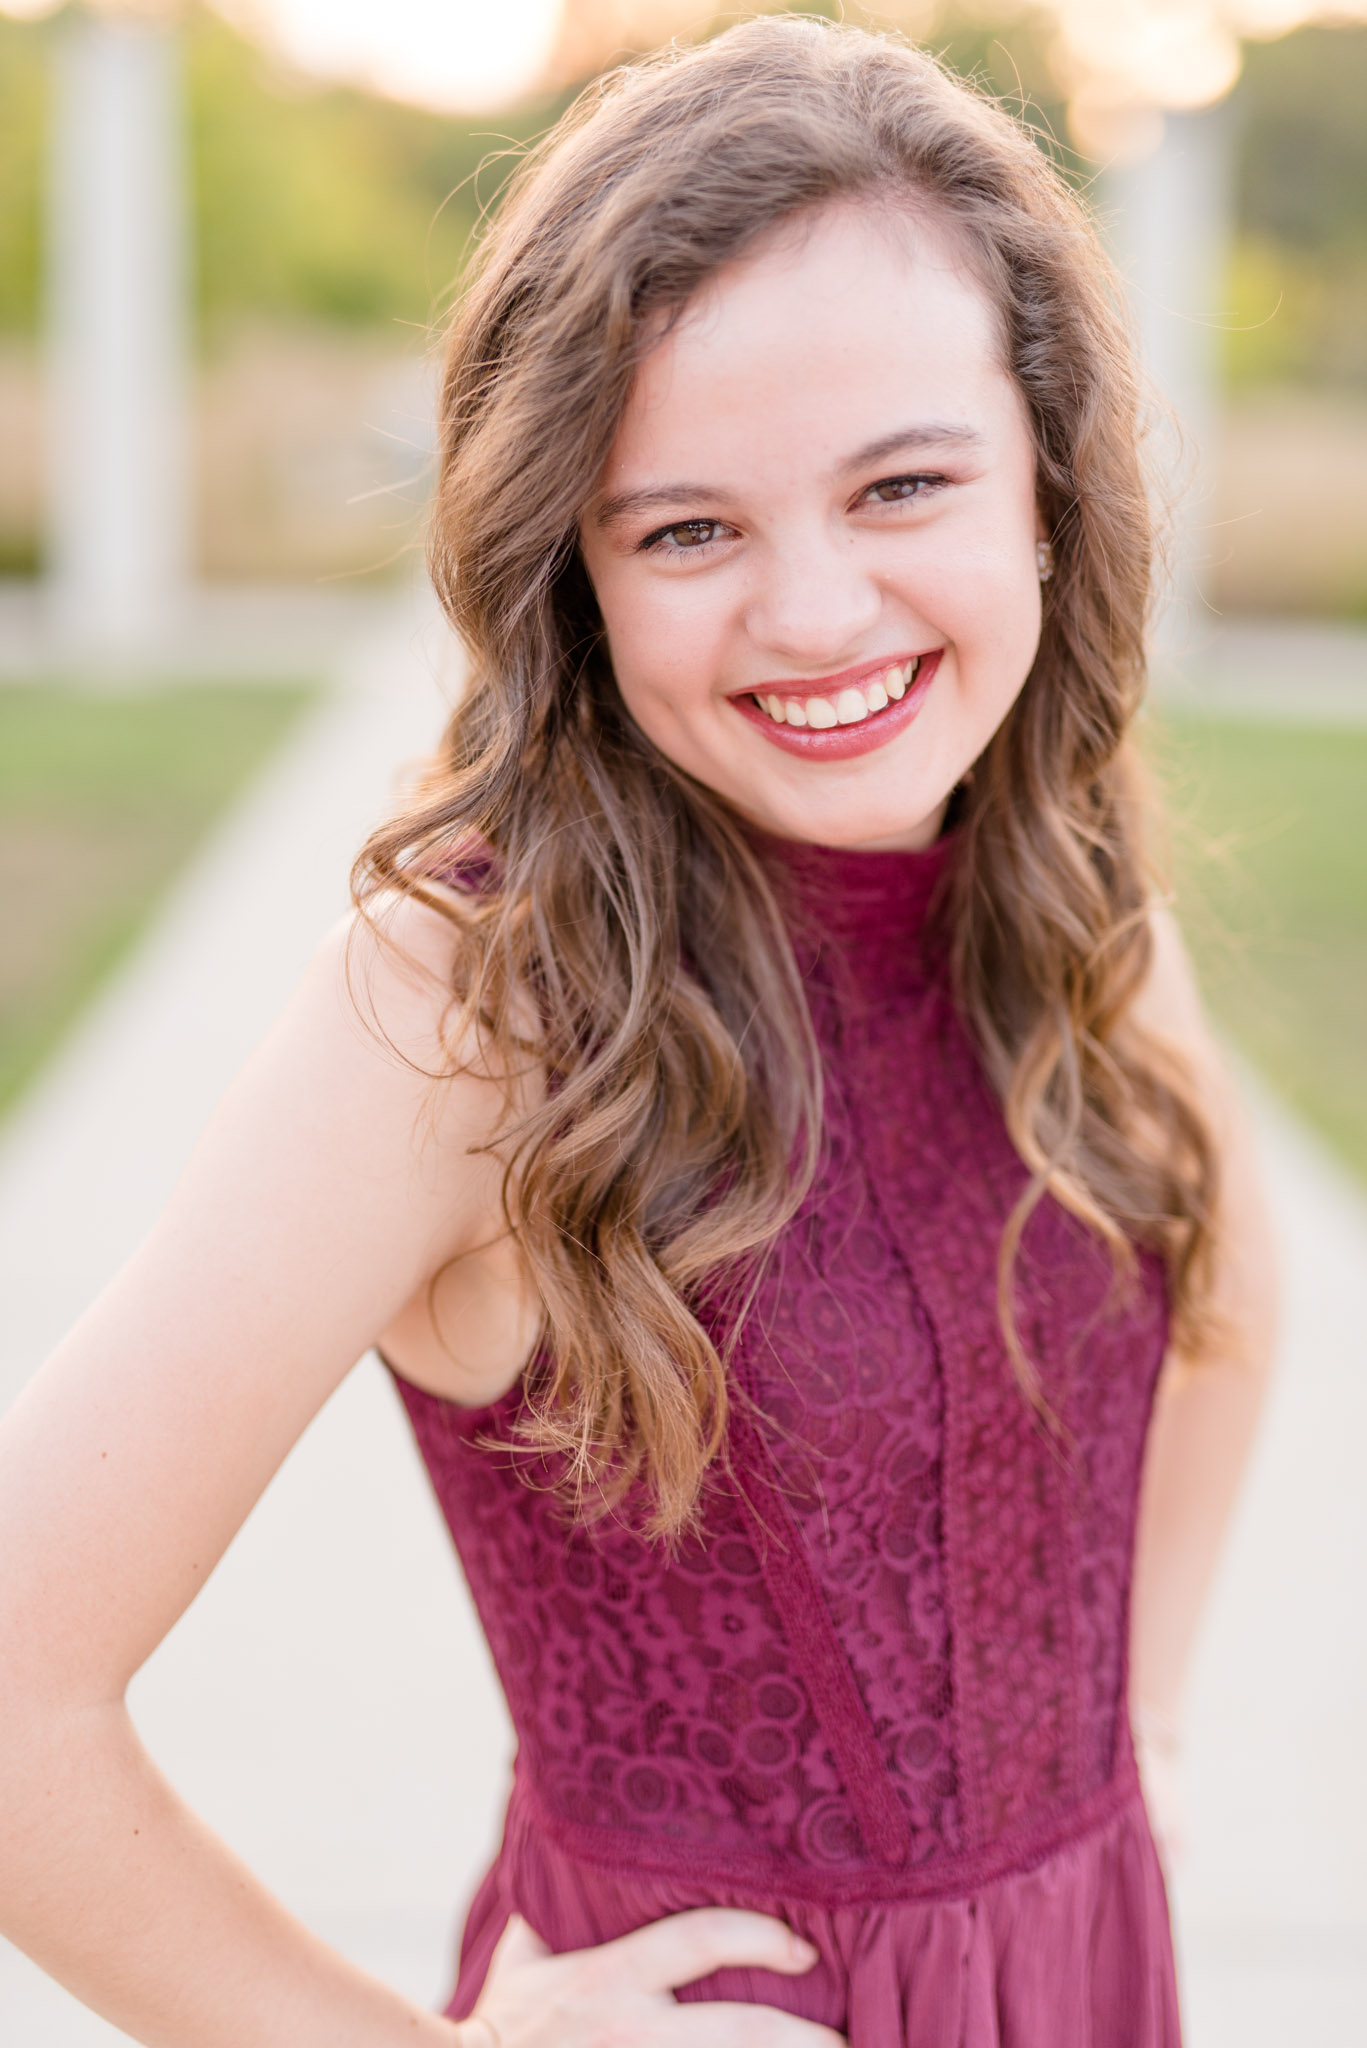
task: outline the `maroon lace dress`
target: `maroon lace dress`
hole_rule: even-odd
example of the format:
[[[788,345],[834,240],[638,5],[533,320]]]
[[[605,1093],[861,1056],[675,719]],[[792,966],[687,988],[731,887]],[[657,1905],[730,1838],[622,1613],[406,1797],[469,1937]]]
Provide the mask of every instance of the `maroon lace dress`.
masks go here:
[[[817,1185],[781,1241],[738,1342],[731,1470],[709,1482],[703,1532],[672,1556],[624,1528],[569,1531],[548,1492],[527,1484],[505,1440],[524,1389],[475,1412],[398,1383],[490,1641],[519,1741],[503,1844],[467,1919],[451,2016],[468,2015],[509,1912],[517,1910],[556,1951],[597,1943],[696,1904],[726,1903],[780,1915],[816,1945],[821,1961],[805,1976],[723,1970],[678,1995],[769,2003],[838,2028],[858,2048],[1175,2048],[1179,2031],[1165,1890],[1140,1795],[1125,1706],[1128,1596],[1141,1455],[1166,1332],[1162,1276],[1145,1258],[1137,1286],[1117,1300],[1105,1251],[1052,1202],[1029,1225],[1019,1276],[1022,1332],[1068,1444],[1052,1443],[1017,1388],[996,1319],[996,1252],[1024,1174],[952,1003],[926,911],[950,848],[919,855],[786,846],[781,855],[828,1088],[824,1159]]]

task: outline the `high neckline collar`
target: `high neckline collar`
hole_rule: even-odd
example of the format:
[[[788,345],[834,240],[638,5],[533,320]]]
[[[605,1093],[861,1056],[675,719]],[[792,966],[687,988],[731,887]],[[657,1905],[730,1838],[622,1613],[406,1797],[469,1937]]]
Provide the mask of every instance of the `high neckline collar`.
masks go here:
[[[775,886],[805,978],[836,956],[842,977],[871,997],[894,997],[925,985],[940,951],[933,943],[932,917],[960,837],[953,829],[922,850],[873,850],[836,847],[784,838],[754,829],[750,837]]]

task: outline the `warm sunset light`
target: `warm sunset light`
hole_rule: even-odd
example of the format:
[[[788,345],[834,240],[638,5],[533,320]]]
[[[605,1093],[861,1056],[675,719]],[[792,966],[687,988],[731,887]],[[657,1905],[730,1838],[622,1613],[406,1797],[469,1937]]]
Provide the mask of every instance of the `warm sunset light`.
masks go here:
[[[561,15],[561,0],[501,0],[496,8],[477,0],[318,0],[219,0],[219,11],[306,71],[360,84],[402,100],[433,108],[480,108],[506,102],[531,86],[547,64]]]
[[[546,67],[562,13],[561,0],[505,0],[495,9],[478,0],[218,0],[218,12],[301,70],[327,80],[346,81],[400,100],[437,109],[478,109],[508,102],[533,85]],[[92,12],[134,18],[175,11],[175,0],[93,0]],[[34,20],[54,12],[63,0],[0,0],[0,15]]]
[[[695,0],[506,0],[496,9],[478,0],[213,0],[223,14],[302,70],[436,109],[481,109],[514,99],[544,78],[557,50],[578,60],[570,69],[588,69],[619,51],[648,47],[713,16]],[[1061,83],[1070,94],[1075,140],[1099,148],[1128,121],[1137,135],[1155,109],[1195,109],[1223,98],[1239,75],[1241,38],[1273,38],[1312,20],[1367,21],[1367,0],[1315,4],[1315,0],[1049,0],[1059,28],[1054,58]],[[880,19],[901,19],[914,35],[933,35],[940,7],[904,4],[869,10]],[[98,12],[134,14],[173,10],[176,0],[92,0]],[[53,12],[60,0],[0,0],[0,13],[32,19]]]

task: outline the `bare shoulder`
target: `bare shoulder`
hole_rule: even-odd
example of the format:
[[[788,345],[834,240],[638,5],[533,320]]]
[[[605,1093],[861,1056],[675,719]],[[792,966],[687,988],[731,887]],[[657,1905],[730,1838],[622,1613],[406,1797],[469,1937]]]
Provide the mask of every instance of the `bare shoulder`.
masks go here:
[[[131,1260],[48,1360],[0,1431],[0,1537],[14,1598],[0,1601],[0,1638],[10,1625],[49,1659],[51,1683],[70,1697],[107,1698],[119,1690],[194,1594],[295,1439],[348,1372],[445,1265],[484,1245],[501,1229],[500,1164],[489,1152],[506,1097],[495,1076],[463,1068],[447,1028],[458,931],[429,906],[394,902],[377,918],[344,920],[322,942],[282,1014],[217,1106],[157,1224]],[[488,1327],[498,1337],[511,1313],[488,1287]],[[56,1531],[50,1503],[66,1503]]]
[[[1153,947],[1149,972],[1133,1006],[1133,1016],[1147,1036],[1177,1053],[1189,1072],[1216,1151],[1217,1174],[1215,1308],[1243,1352],[1264,1359],[1277,1319],[1277,1253],[1265,1196],[1260,1152],[1241,1088],[1218,1035],[1210,1021],[1178,920],[1169,906],[1157,902],[1150,913]]]
[[[303,985],[322,1006],[319,1021],[335,1006],[335,1019],[387,1058],[443,1072],[469,1069],[475,1048],[452,1045],[449,1036],[457,969],[467,948],[468,905],[455,891],[433,890],[441,908],[398,890],[380,893],[339,921],[322,943]]]
[[[1167,903],[1155,900],[1149,913],[1152,948],[1148,972],[1129,1012],[1146,1037],[1176,1054],[1194,1080],[1213,1135],[1222,1151],[1228,1144],[1247,1145],[1239,1093],[1224,1047],[1210,1019],[1197,976],[1175,912]]]
[[[539,1299],[503,1210],[504,1135],[541,1092],[540,1072],[466,1023],[456,994],[469,968],[468,899],[441,890],[437,908],[407,896],[382,900],[354,919],[342,935],[345,1027],[372,1040],[372,1054],[421,1079],[428,1092],[416,1123],[428,1152],[421,1175],[425,1212],[441,1226],[431,1239],[418,1284],[376,1335],[381,1355],[410,1381],[459,1404],[479,1407],[503,1394],[524,1366],[541,1326]]]
[[[456,893],[442,890],[441,909],[399,891],[380,895],[338,922],[323,941],[303,977],[277,1032],[280,1055],[308,1053],[307,1070],[295,1078],[309,1089],[361,1088],[357,1108],[368,1102],[377,1109],[422,1105],[426,1128],[477,1145],[486,1141],[527,1082],[526,1073],[504,1061],[486,1033],[462,1028],[458,984],[468,960],[468,906]]]
[[[1155,900],[1148,911],[1152,950],[1148,973],[1131,1012],[1146,1032],[1202,1063],[1213,1060],[1222,1065],[1195,971],[1175,914],[1168,904]]]

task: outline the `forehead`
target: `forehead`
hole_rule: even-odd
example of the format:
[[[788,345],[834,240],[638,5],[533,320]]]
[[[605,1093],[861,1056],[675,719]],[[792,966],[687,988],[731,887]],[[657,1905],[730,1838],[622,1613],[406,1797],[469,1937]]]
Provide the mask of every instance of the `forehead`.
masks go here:
[[[788,450],[826,461],[912,418],[962,421],[990,440],[1025,430],[1024,406],[1003,361],[999,318],[953,235],[929,221],[878,207],[845,204],[790,223],[709,280],[640,366],[610,457],[605,482],[620,485],[628,472],[663,464],[695,474],[701,457]]]

